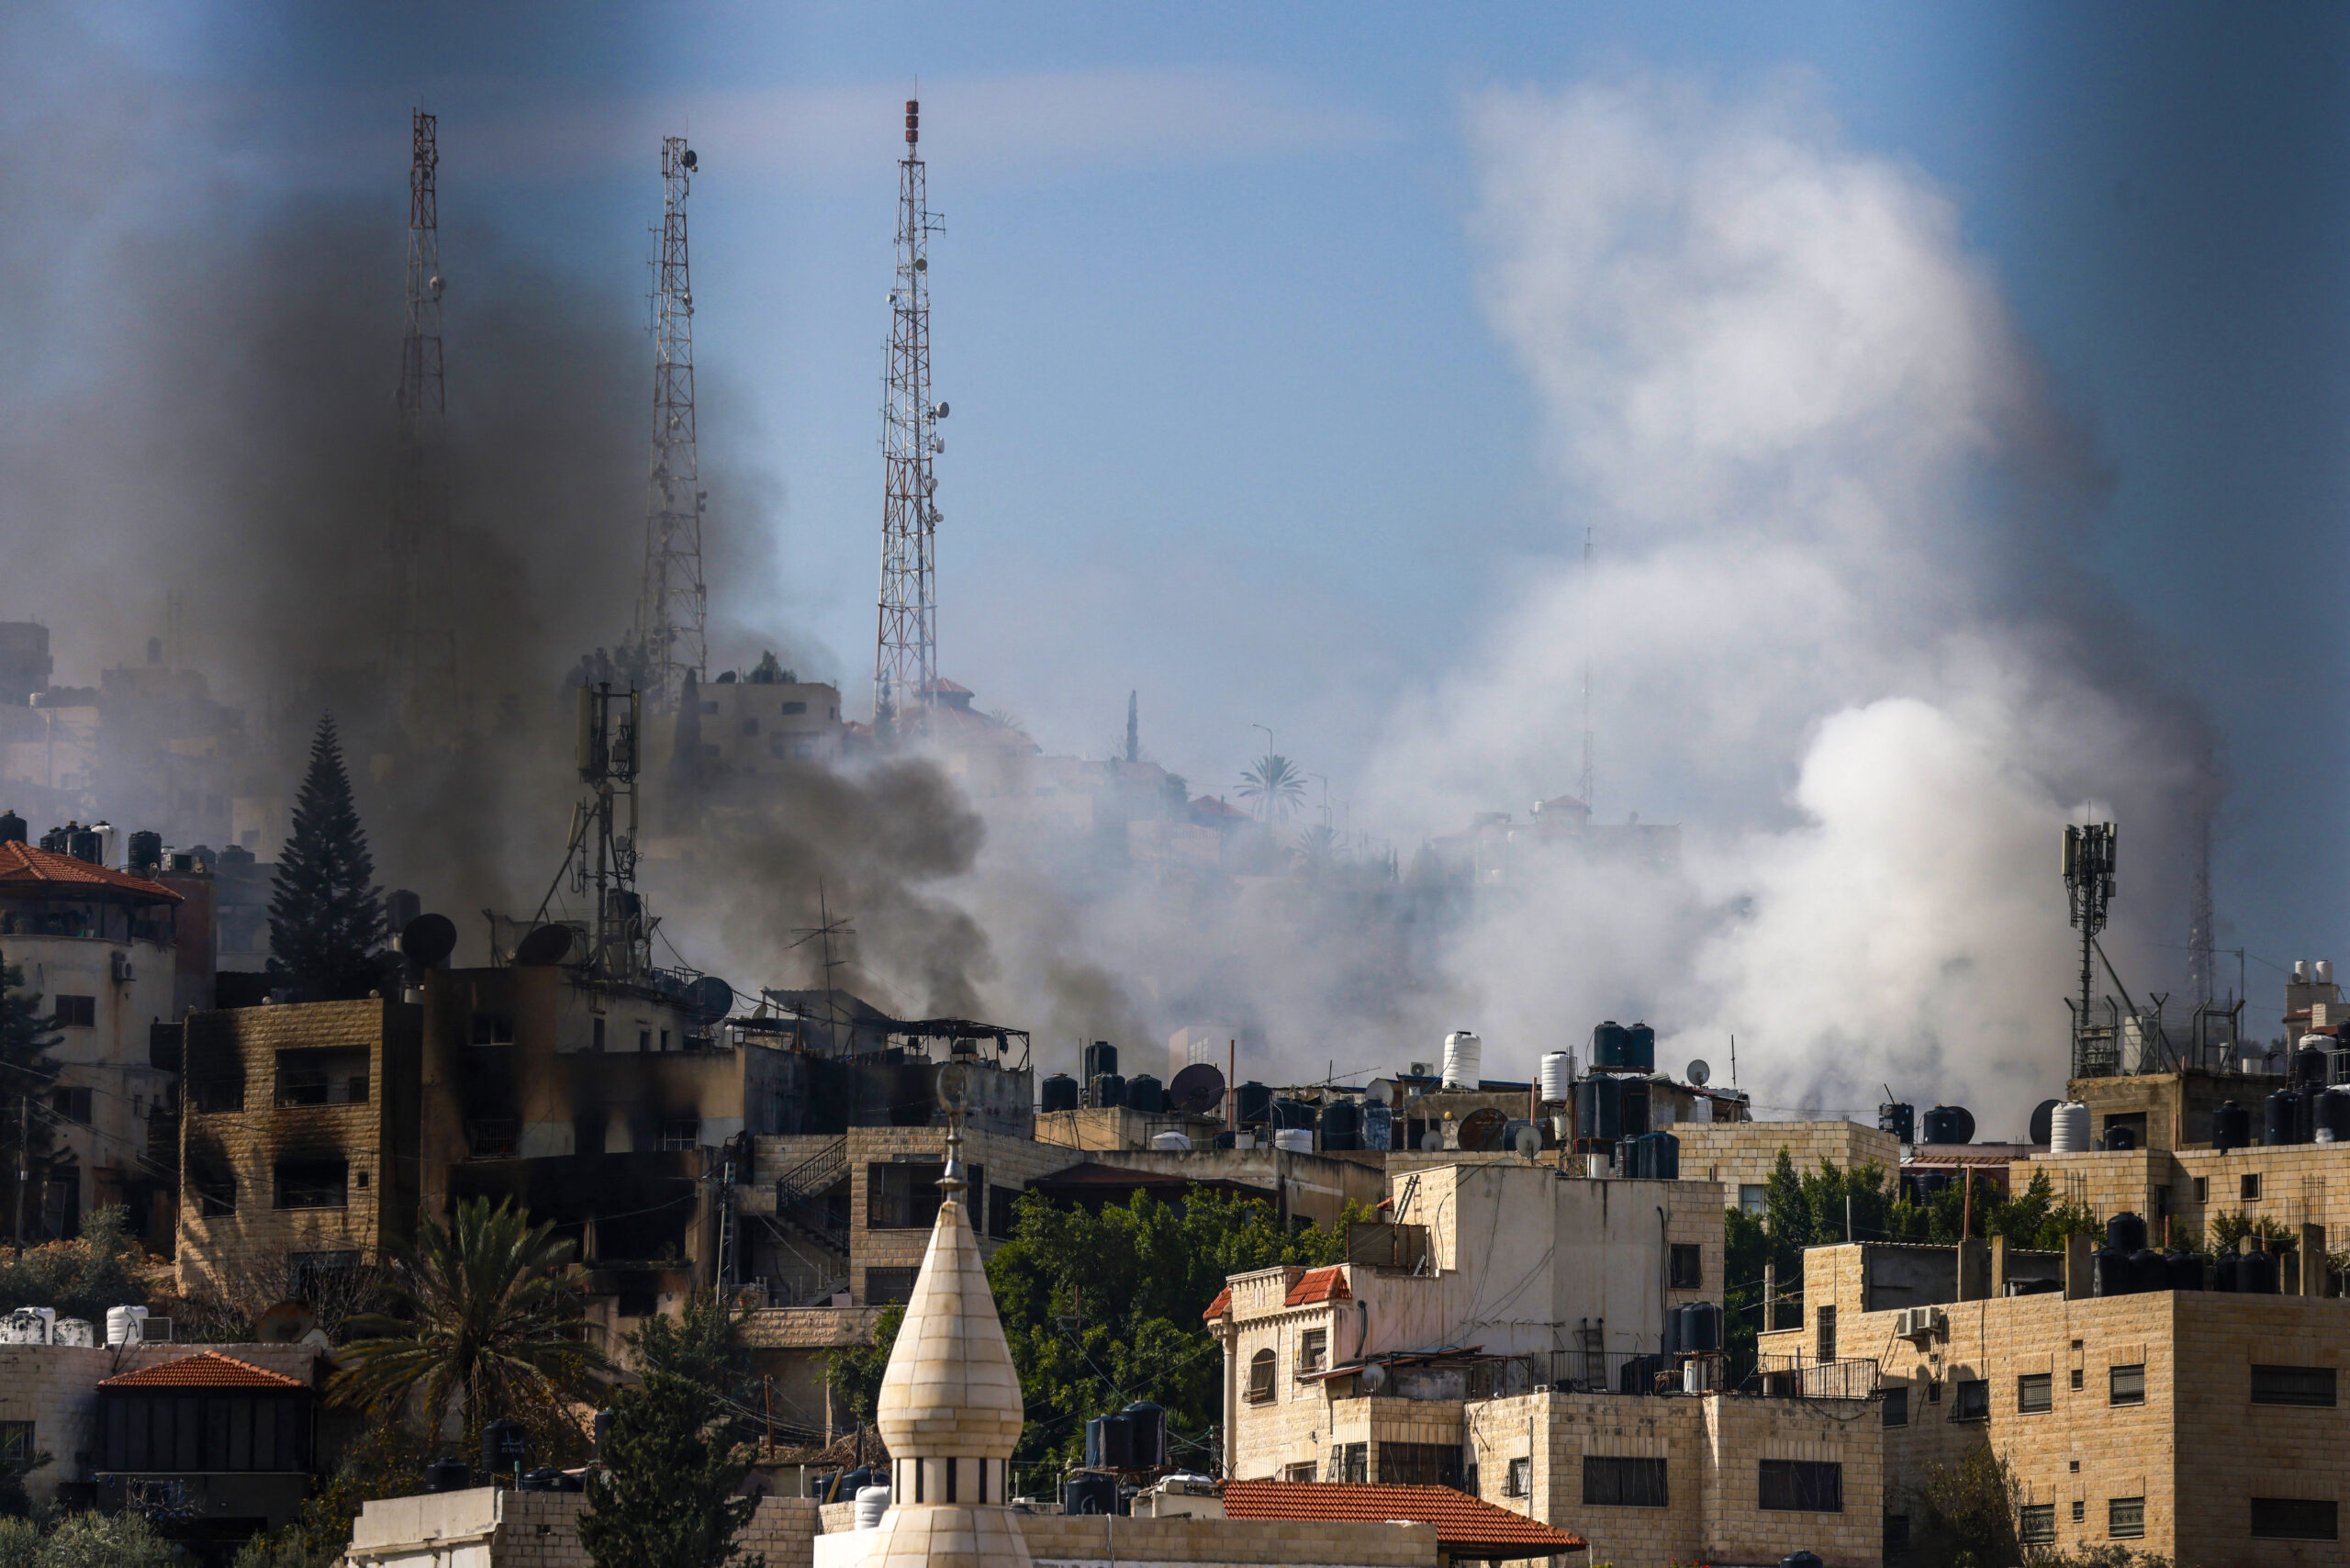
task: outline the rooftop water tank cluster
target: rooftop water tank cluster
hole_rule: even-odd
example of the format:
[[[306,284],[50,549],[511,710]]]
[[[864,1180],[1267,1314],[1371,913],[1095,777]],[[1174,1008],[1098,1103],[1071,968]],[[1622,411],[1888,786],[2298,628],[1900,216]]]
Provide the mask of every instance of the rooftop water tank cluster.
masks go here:
[[[2146,1221],[2136,1214],[2121,1213],[2109,1217],[2104,1246],[2092,1255],[2092,1294],[2098,1297],[2185,1290],[2204,1290],[2205,1259],[2180,1249],[2164,1253],[2150,1247]]]

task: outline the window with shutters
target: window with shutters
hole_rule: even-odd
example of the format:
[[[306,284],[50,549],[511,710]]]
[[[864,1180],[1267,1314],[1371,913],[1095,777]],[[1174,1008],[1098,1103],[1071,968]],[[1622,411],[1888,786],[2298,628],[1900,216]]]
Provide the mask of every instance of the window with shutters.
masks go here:
[[[1951,1420],[1955,1421],[1987,1421],[1990,1414],[1989,1385],[1986,1379],[1959,1379],[1956,1383]]]
[[[2250,1498],[2250,1535],[2255,1539],[2338,1541],[2338,1504],[2332,1500],[2318,1500],[2255,1497]]]
[[[54,998],[55,1022],[60,1027],[95,1027],[95,998],[92,996],[61,994]]]
[[[1658,1458],[1585,1455],[1583,1462],[1583,1503],[1588,1506],[1665,1507],[1669,1506],[1667,1461]]]
[[[2261,1176],[2257,1173],[2244,1173],[2240,1179],[2240,1200],[2244,1202],[2257,1202],[2261,1193]]]
[[[1252,1403],[1267,1403],[1274,1400],[1277,1361],[1276,1351],[1269,1348],[1258,1350],[1251,1359],[1247,1398]]]
[[[1461,1490],[1465,1479],[1463,1458],[1459,1445],[1451,1443],[1381,1442],[1377,1446],[1376,1460],[1380,1484],[1440,1485]]]
[[[1758,1481],[1758,1506],[1766,1511],[1841,1512],[1841,1464],[1834,1462],[1765,1460],[1761,1462]]]
[[[1301,1375],[1322,1371],[1328,1338],[1326,1328],[1313,1328],[1302,1331],[1299,1337],[1296,1358],[1296,1372]]]
[[[31,1421],[0,1421],[0,1465],[29,1469],[35,1458],[35,1424]]]
[[[1504,1495],[1511,1497],[1525,1497],[1530,1495],[1531,1457],[1518,1457],[1509,1460],[1506,1469]]]
[[[2025,1505],[2019,1510],[2019,1540],[2025,1545],[2053,1543],[2055,1538],[2056,1526],[2054,1505]]]
[[[1881,1425],[1890,1428],[1906,1426],[1908,1421],[1908,1387],[1906,1383],[1888,1386],[1885,1391],[1881,1415]]]
[[[2116,1406],[2143,1405],[2145,1401],[2145,1369],[2143,1363],[2112,1366],[2109,1371],[2109,1404]]]
[[[2144,1500],[2143,1496],[2109,1499],[2109,1536],[2117,1539],[2137,1539],[2144,1536]]]
[[[1332,1483],[1364,1484],[1368,1477],[1368,1444],[1363,1442],[1332,1444],[1328,1451],[1326,1479]]]
[[[1823,1305],[1818,1308],[1816,1315],[1817,1340],[1816,1360],[1823,1364],[1837,1361],[1836,1308],[1833,1305]]]
[[[2315,1407],[2333,1407],[2336,1404],[2336,1373],[2334,1368],[2255,1364],[2250,1367],[2250,1399],[2253,1404]]]
[[[1315,1466],[1311,1461],[1285,1465],[1282,1472],[1282,1480],[1292,1483],[1313,1483],[1315,1478]]]
[[[890,1268],[870,1267],[866,1271],[866,1289],[865,1305],[868,1306],[902,1304],[909,1302],[918,1277],[918,1268]]]
[[[2053,1410],[2053,1374],[2021,1374],[2018,1379],[2018,1411],[2022,1414],[2045,1413]]]

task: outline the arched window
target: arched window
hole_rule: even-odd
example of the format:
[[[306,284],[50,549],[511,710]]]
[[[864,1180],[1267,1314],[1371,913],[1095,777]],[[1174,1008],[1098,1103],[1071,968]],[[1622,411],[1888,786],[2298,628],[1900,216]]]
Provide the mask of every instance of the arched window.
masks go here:
[[[1248,1397],[1251,1402],[1270,1402],[1275,1397],[1276,1351],[1269,1348],[1257,1351],[1250,1361]]]

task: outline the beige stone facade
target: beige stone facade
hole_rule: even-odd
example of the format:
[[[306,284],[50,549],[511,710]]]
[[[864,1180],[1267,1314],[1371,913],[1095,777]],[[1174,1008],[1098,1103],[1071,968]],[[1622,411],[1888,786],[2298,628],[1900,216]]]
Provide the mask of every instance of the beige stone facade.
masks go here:
[[[2296,1232],[2302,1224],[2323,1226],[2331,1251],[2350,1246],[2350,1144],[2311,1144],[2215,1150],[2207,1147],[2040,1156],[2010,1166],[2010,1190],[2020,1193],[2036,1174],[2045,1174],[2057,1199],[2086,1204],[2100,1220],[2124,1211],[2146,1217],[2153,1241],[2161,1246],[2168,1221],[2181,1244],[2203,1235],[2220,1215],[2239,1214]]]
[[[350,1568],[593,1568],[578,1539],[577,1520],[587,1503],[583,1495],[479,1488],[466,1491],[375,1500],[364,1505],[346,1559]],[[812,1568],[812,1545],[818,1532],[817,1505],[808,1499],[765,1497],[737,1541],[738,1550],[765,1554],[767,1568]]]
[[[1759,1208],[1762,1188],[1774,1170],[1781,1150],[1785,1150],[1798,1174],[1816,1171],[1823,1160],[1841,1170],[1874,1162],[1891,1171],[1898,1166],[1902,1148],[1894,1135],[1863,1124],[1841,1120],[1817,1122],[1693,1122],[1667,1127],[1678,1139],[1681,1178],[1721,1183],[1731,1204]]]

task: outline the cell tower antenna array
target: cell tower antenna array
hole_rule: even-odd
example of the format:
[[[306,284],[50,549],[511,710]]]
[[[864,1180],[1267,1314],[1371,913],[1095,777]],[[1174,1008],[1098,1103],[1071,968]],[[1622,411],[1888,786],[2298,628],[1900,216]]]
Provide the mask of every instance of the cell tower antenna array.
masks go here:
[[[412,151],[405,311],[389,548],[394,576],[395,607],[386,668],[395,697],[410,725],[454,696],[454,631],[447,588],[453,564],[445,465],[445,414],[441,303],[444,284],[437,256],[437,116],[419,110],[412,115]]]
[[[2063,871],[2069,896],[2071,924],[2081,933],[2080,991],[2076,1005],[2072,1077],[2089,1076],[2099,1064],[2093,1061],[2090,1047],[2096,938],[2107,923],[2108,906],[2115,892],[2116,832],[2114,823],[2067,824],[2064,839]]]
[[[707,495],[699,486],[691,324],[693,310],[688,250],[688,195],[699,158],[681,137],[667,137],[661,143],[665,204],[654,295],[653,327],[655,341],[654,420],[643,578],[637,615],[637,639],[646,665],[643,679],[657,711],[673,709],[688,672],[699,681],[706,677],[706,591],[701,552],[701,521]]]
[[[934,503],[934,456],[943,450],[934,425],[947,415],[946,404],[932,405],[926,238],[943,227],[926,206],[926,173],[918,152],[919,104],[906,101],[905,155],[901,160],[891,333],[887,352],[884,409],[885,498],[875,682],[875,728],[920,726],[937,681],[934,533],[943,516]]]

